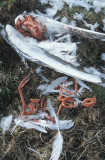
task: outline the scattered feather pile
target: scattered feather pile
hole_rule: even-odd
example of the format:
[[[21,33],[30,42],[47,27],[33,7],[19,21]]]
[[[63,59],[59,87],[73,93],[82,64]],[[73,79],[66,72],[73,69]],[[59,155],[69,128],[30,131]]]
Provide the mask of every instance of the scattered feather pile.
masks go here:
[[[23,116],[21,120],[20,115],[19,117],[13,119],[12,117],[12,115],[10,115],[7,117],[3,117],[1,120],[0,126],[3,130],[3,133],[5,133],[5,131],[9,130],[10,126],[12,122],[12,118],[14,121],[15,125],[14,126],[11,130],[11,133],[13,133],[17,126],[18,128],[18,126],[29,129],[34,129],[44,133],[47,133],[47,130],[48,128],[52,130],[57,130],[58,132],[55,137],[53,144],[51,156],[50,160],[58,160],[62,152],[63,144],[63,136],[61,134],[60,130],[69,129],[74,125],[74,121],[73,123],[72,120],[59,120],[57,116],[56,115],[55,111],[50,101],[50,99],[48,99],[47,104],[47,110],[50,112],[51,116],[55,118],[55,123],[53,123],[50,121],[43,120],[43,119],[46,115],[46,114],[44,111],[43,114],[40,110],[38,114],[34,115]],[[34,149],[28,148],[29,150],[34,152],[41,156],[39,152],[35,151]],[[38,120],[38,122],[35,122],[31,120],[34,119],[37,118]]]
[[[43,4],[44,3],[48,3],[52,6],[51,9],[50,7],[48,11],[47,9],[45,14],[48,16],[52,16],[52,19],[54,15],[55,17],[56,12],[63,9],[64,3],[65,3],[70,7],[68,8],[72,8],[74,6],[78,6],[83,7],[87,10],[89,11],[90,9],[94,9],[94,10],[97,14],[101,9],[102,8],[105,6],[105,4],[104,0],[99,0],[101,1],[97,0],[58,0],[54,1],[50,0],[41,0],[39,1]],[[56,10],[54,7],[54,6],[56,6]],[[48,12],[49,11],[49,14]]]
[[[91,82],[97,83],[101,83],[101,81],[100,77],[95,75],[84,72],[75,67],[71,61],[73,62],[75,59],[76,58],[71,55],[75,53],[76,47],[74,47],[75,49],[72,50],[72,46],[71,48],[66,50],[66,48],[67,46],[65,47],[64,48],[64,54],[63,52],[59,55],[59,52],[61,52],[59,49],[61,45],[58,41],[57,44],[59,47],[57,47],[55,45],[56,52],[54,52],[58,54],[54,55],[56,54],[52,54],[52,50],[49,49],[51,49],[54,42],[50,42],[51,44],[51,48],[44,49],[38,46],[42,43],[46,43],[44,42],[42,42],[38,43],[36,39],[24,37],[22,34],[15,30],[12,26],[8,25],[6,27],[6,32],[7,30],[9,42],[16,51],[18,52],[20,56],[28,59],[32,61],[40,61],[42,62],[51,68],[55,69],[57,71],[65,74],[68,75],[79,78],[83,80],[85,80]],[[65,42],[63,46],[65,46],[66,45]],[[73,44],[69,44],[73,46],[75,45]],[[67,54],[65,55],[66,52],[65,51],[67,51]],[[63,51],[62,48],[61,46],[61,50]],[[45,46],[44,44],[43,48]],[[47,47],[49,46],[48,44]],[[67,58],[70,57],[69,59]],[[67,61],[69,60],[70,62]],[[69,46],[67,43],[68,46],[69,47]],[[71,52],[73,53],[70,53]]]
[[[99,26],[97,22],[93,25],[89,24],[85,21],[83,19],[84,15],[82,14],[83,13],[74,15],[74,19],[75,18],[79,20],[83,20],[83,21],[87,27],[90,27],[91,31],[89,30],[71,26],[64,23],[68,23],[68,19],[64,16],[62,20],[63,23],[59,22],[46,17],[44,15],[37,15],[32,12],[28,13],[24,12],[24,13],[20,15],[15,19],[15,24],[17,21],[19,17],[21,21],[22,20],[24,19],[24,15],[26,16],[30,16],[30,15],[34,17],[36,21],[40,22],[46,26],[46,32],[44,35],[47,40],[38,41],[38,40],[33,38],[27,37],[25,37],[10,25],[6,25],[6,29],[3,30],[1,34],[6,40],[19,54],[23,59],[26,58],[34,62],[39,61],[43,63],[43,65],[47,65],[50,68],[52,68],[59,72],[63,73],[70,76],[74,77],[91,82],[96,83],[100,83],[102,82],[100,77],[93,74],[88,73],[78,69],[79,64],[77,61],[77,56],[76,51],[77,53],[77,47],[76,43],[72,43],[70,37],[69,33],[83,34],[84,35],[91,38],[96,38],[101,39],[105,38],[105,34],[94,32],[95,29]],[[57,0],[56,2],[49,1],[50,4],[57,10],[61,10],[63,6],[64,2],[62,1]],[[85,6],[87,3],[84,1],[73,1],[75,0],[69,2],[75,6],[76,5],[80,5]],[[41,73],[37,73],[47,82],[48,82],[48,78],[47,80]],[[86,5],[90,7],[90,4]],[[49,10],[51,9],[53,8],[49,8]],[[47,10],[46,13],[48,15]],[[53,14],[52,17],[54,16]],[[22,26],[24,29],[23,25]]]

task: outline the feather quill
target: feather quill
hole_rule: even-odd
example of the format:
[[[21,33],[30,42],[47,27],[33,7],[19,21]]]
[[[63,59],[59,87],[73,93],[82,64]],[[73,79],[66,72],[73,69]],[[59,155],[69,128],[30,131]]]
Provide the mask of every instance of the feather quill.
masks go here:
[[[58,119],[54,110],[54,109],[51,104],[50,100],[48,98],[48,106],[51,111],[52,115],[55,119],[57,125],[58,131],[57,136],[56,134],[55,139],[53,143],[53,150],[51,155],[50,160],[58,160],[61,154],[63,146],[63,137],[60,132],[58,123]]]

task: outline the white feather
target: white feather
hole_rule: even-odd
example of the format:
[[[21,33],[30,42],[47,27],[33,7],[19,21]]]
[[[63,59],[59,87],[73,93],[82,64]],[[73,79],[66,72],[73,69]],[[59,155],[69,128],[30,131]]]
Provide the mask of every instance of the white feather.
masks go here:
[[[27,149],[40,155],[41,154],[37,151],[31,148],[27,148]]]
[[[37,74],[46,82],[49,82],[49,80],[41,73]]]
[[[59,130],[63,130],[70,129],[74,124],[75,123],[71,120],[58,120],[58,122]],[[49,129],[53,130],[57,130],[57,125],[56,124],[52,124],[52,126],[50,123],[49,128]]]
[[[44,128],[37,125],[32,124],[31,121],[29,122],[23,122],[19,124],[21,127],[24,127],[28,129],[35,129],[44,133],[48,133],[47,132]]]
[[[48,2],[48,0],[40,0],[40,3],[44,4],[42,3],[47,4]]]
[[[42,71],[41,66],[39,66],[35,69],[37,70],[35,71],[44,81],[49,82],[49,80],[41,73]]]
[[[93,10],[97,13],[101,11],[101,7],[97,7]]]
[[[0,27],[4,28],[4,24],[3,26],[1,23],[0,21]]]
[[[52,8],[47,8],[46,11],[46,16],[51,17],[49,18],[53,18],[53,16],[55,16],[57,12],[57,7],[55,6]]]
[[[44,155],[39,153],[39,152],[31,148],[26,148],[29,150],[37,154],[41,157],[45,156]]]
[[[11,125],[13,116],[11,115],[4,117],[1,119],[0,126],[1,129],[2,127],[3,133],[4,133],[9,130],[10,126]]]
[[[89,90],[92,91],[92,89],[86,85],[83,81],[77,78],[75,78],[77,82],[80,86]]]
[[[41,74],[42,70],[41,66],[38,66],[35,71],[38,75],[40,72]]]
[[[55,139],[53,143],[53,149],[50,160],[58,160],[61,154],[63,146],[63,137],[60,132],[59,129],[58,121],[58,117],[56,115],[54,108],[53,108],[51,103],[49,99],[47,100],[49,101],[47,101],[49,109],[51,110],[52,116],[54,116],[57,126],[58,130],[58,133],[55,137]]]
[[[82,87],[80,87],[77,93],[77,96],[79,96],[84,92],[84,88]]]
[[[15,125],[11,131],[12,133],[14,131],[17,126],[19,126],[29,129],[35,129],[40,131],[44,133],[48,133],[47,132],[43,127],[33,124],[31,121],[27,121],[29,122],[22,120],[24,119],[20,120],[20,117],[14,119],[16,125]]]
[[[24,37],[22,34],[15,30],[12,26],[8,25],[6,25],[6,31],[8,35],[9,42],[7,43],[11,44],[14,49],[18,52],[21,57],[24,57],[30,60],[31,61],[40,61],[42,62],[51,68],[52,68],[58,71],[67,74],[65,75],[70,75],[74,77],[80,78],[91,82],[97,83],[101,83],[101,81],[100,77],[86,73],[75,68],[67,62],[55,56],[50,54],[43,49],[39,48],[37,43],[35,39],[31,38]],[[63,25],[59,25],[57,21],[53,21],[58,24],[57,25],[61,27]],[[29,42],[32,40],[33,42],[33,44]],[[6,38],[5,34],[3,37]],[[51,26],[50,22],[49,20],[49,23]],[[49,31],[50,33],[50,30]]]
[[[76,21],[72,20],[71,22],[70,20],[70,25],[76,27]]]
[[[101,1],[97,0],[94,0],[93,5],[96,7],[101,7],[101,8],[105,6],[105,1],[103,0],[104,1],[100,0]]]
[[[67,24],[68,20],[68,18],[67,17],[63,17],[61,20],[61,22]]]
[[[103,83],[99,85],[103,86],[101,87],[105,87],[105,83]]]
[[[57,125],[58,125],[58,117],[57,117],[54,109],[50,101],[50,99],[48,99],[47,102],[47,107],[50,112],[52,117],[54,117]],[[58,128],[59,128],[59,127],[58,126]]]
[[[59,130],[58,133],[55,137],[55,139],[53,145],[53,149],[50,160],[58,160],[62,151],[63,145],[63,138]]]
[[[64,2],[65,2],[70,6],[68,7],[76,6],[80,6],[86,8],[88,10],[91,8],[93,8],[93,6],[87,3],[85,2],[87,1],[81,0],[64,0]]]
[[[101,58],[104,62],[105,60],[105,53],[101,53]]]
[[[77,11],[73,16],[73,18],[78,20],[81,21],[83,20],[84,16],[84,14],[82,13],[78,14]]]
[[[42,90],[40,91],[45,91],[48,85],[49,84],[41,84],[43,85],[39,85],[37,89]]]
[[[47,86],[46,90],[43,92],[42,93],[42,94],[46,94],[54,92],[54,88],[58,86],[65,81],[66,81],[68,77],[67,76],[63,76],[63,77],[58,78],[51,83],[51,84]]]
[[[88,27],[90,27],[90,30],[95,31],[95,29],[100,25],[96,22],[93,26],[92,24],[88,24],[85,20],[83,20],[84,24]]]
[[[99,76],[105,79],[105,74],[98,71],[99,70],[93,67],[89,67],[89,68],[84,67],[84,70],[88,72],[89,73],[93,73],[91,74]]]
[[[49,128],[51,130],[58,130],[58,128],[59,125],[59,130],[66,130],[71,128],[74,124],[75,123],[71,120],[60,120],[58,119],[58,126],[57,125],[55,122],[55,124],[50,121],[40,120],[37,121],[39,122],[30,122],[39,126],[42,126],[44,128]]]
[[[20,115],[19,117],[14,119],[15,125],[11,130],[11,132],[12,134],[18,125],[19,127],[19,125],[21,122]]]
[[[38,43],[38,47],[39,47],[49,52],[49,54],[54,55],[57,57],[61,58],[61,59],[66,61],[70,63],[75,60],[76,62],[76,56],[72,56],[69,54],[76,53],[77,49],[76,43],[64,42],[66,43],[62,42],[54,41],[50,41],[46,40],[48,41],[42,41]],[[64,39],[62,36],[62,40]]]
[[[24,120],[29,119],[27,120],[32,119],[36,119],[43,118],[48,114],[44,112],[43,112],[40,110],[37,114],[33,115],[23,116],[23,117]]]

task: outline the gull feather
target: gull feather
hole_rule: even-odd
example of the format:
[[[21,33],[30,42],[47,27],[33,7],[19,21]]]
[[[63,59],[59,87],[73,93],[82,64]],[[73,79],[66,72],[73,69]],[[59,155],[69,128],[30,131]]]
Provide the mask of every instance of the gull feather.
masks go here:
[[[45,64],[51,68],[52,68],[58,71],[59,72],[64,73],[71,76],[81,78],[81,79],[96,83],[101,83],[101,80],[99,76],[96,76],[79,70],[69,63],[59,58],[54,55],[49,54],[46,50],[39,48],[34,40],[35,43],[32,43],[35,45],[30,44],[30,40],[33,38],[25,38],[22,34],[15,30],[12,26],[8,25],[6,27],[6,31],[8,35],[9,43],[18,53],[20,56],[28,59],[31,61],[40,61],[44,64]]]
[[[40,131],[44,133],[48,133],[47,132],[44,127],[39,126],[33,123],[30,122],[32,121],[28,121],[28,122],[23,120],[23,118],[21,121],[20,117],[14,119],[16,125],[15,125],[11,131],[13,134],[13,132],[17,126],[19,126],[29,129],[35,129]]]
[[[58,119],[54,110],[54,108],[53,108],[51,103],[49,99],[48,100],[48,106],[52,113],[52,114],[54,117],[57,125],[58,131],[57,136],[56,134],[55,139],[53,143],[53,150],[51,155],[50,160],[58,160],[61,154],[63,146],[63,137],[60,132],[58,123]]]
[[[51,84],[47,86],[46,90],[43,92],[42,93],[42,94],[46,94],[54,92],[54,88],[58,86],[62,83],[67,80],[68,77],[67,76],[63,76],[63,77],[58,78],[51,83]],[[53,111],[52,113],[54,113]]]
[[[55,124],[50,121],[40,120],[37,121],[39,122],[30,122],[36,125],[41,126],[44,128],[49,128],[51,130],[58,130],[57,124],[55,122]],[[66,130],[71,128],[74,124],[75,123],[71,120],[58,120],[59,131],[60,130]]]
[[[9,130],[10,126],[11,125],[13,116],[11,115],[4,117],[1,119],[0,128],[4,129],[3,130],[3,134],[4,133]]]
[[[81,71],[73,65],[72,64],[72,63],[67,62],[67,59],[65,59],[65,55],[61,54],[62,55],[59,55],[64,57],[64,61],[61,57],[56,56],[53,54],[48,50],[40,47],[39,45],[40,43],[36,40],[32,38],[29,38],[22,36],[22,34],[17,31],[11,26],[10,25],[6,25],[6,29],[7,37],[9,44],[18,52],[21,57],[24,57],[30,60],[35,62],[37,59],[37,61],[41,61],[44,64],[54,69],[59,72],[63,73],[67,75],[75,77],[80,78],[87,81],[96,83],[100,83],[102,82],[100,77],[95,75],[94,75]],[[59,34],[65,33],[69,33],[74,31],[72,30],[76,29],[77,32],[80,31],[80,28],[74,27],[64,24],[63,24],[60,22],[55,21],[43,16],[41,16],[35,15],[32,11],[31,13],[27,13],[26,15],[30,15],[30,14],[37,18],[35,19],[38,20],[45,24],[46,27],[48,32],[45,34],[56,34],[61,33]],[[82,32],[86,35],[91,35],[92,39],[94,37],[101,39],[105,36],[104,34],[82,29]],[[15,22],[19,17],[23,19],[23,15],[19,15],[16,19]],[[50,42],[52,45],[56,42]],[[74,49],[77,47],[71,47],[74,48],[72,51],[76,50]],[[5,35],[3,37],[7,38],[5,36]],[[62,44],[65,45],[66,43]],[[56,43],[59,44],[61,43]],[[70,51],[69,48],[68,50]],[[58,46],[57,48],[59,48]]]

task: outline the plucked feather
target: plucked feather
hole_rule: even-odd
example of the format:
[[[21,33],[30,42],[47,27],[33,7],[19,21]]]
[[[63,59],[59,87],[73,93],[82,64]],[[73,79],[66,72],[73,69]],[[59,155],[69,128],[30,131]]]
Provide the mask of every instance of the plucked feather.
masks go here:
[[[105,60],[105,53],[101,53],[101,58],[104,62]]]
[[[11,115],[4,117],[1,119],[0,126],[1,129],[2,127],[3,133],[4,133],[9,130],[10,126],[11,125],[13,116]]]
[[[26,121],[26,116],[28,120],[31,119],[36,119],[43,118],[48,114],[44,112],[43,113],[40,109],[39,112],[37,114],[33,115],[31,115],[23,116],[23,119],[24,117]]]
[[[43,157],[43,154],[41,154],[37,151],[36,150],[31,148],[26,148],[29,150],[35,153],[41,157]]]
[[[58,117],[56,115],[54,108],[53,108],[51,103],[49,99],[48,98],[47,104],[48,102],[48,106],[51,111],[52,115],[55,119],[57,125],[58,131],[57,136],[56,134],[55,139],[53,143],[53,149],[50,160],[58,160],[61,154],[63,146],[63,137],[60,132],[58,122]]]
[[[92,91],[90,87],[89,87],[81,80],[77,78],[76,79],[77,83],[82,87],[87,89],[91,91]]]
[[[62,151],[63,145],[63,137],[60,132],[59,130],[58,133],[55,137],[55,139],[53,145],[53,149],[50,160],[58,160]]]
[[[20,115],[19,117],[14,119],[15,125],[11,130],[11,132],[12,134],[18,125],[19,127],[19,125],[21,122]]]
[[[105,74],[100,72],[99,70],[93,67],[88,67],[90,68],[84,67],[84,71],[89,72],[87,73],[91,73],[97,76],[101,76],[100,77],[105,79]]]
[[[71,128],[74,124],[75,123],[71,120],[60,120],[58,119],[58,126],[57,125],[55,122],[55,124],[50,121],[42,120],[38,120],[38,122],[30,122],[36,125],[41,126],[45,128],[49,128],[51,130],[58,130],[58,128],[59,125],[59,130],[66,130]]]
[[[44,84],[40,85],[36,88],[42,91],[45,91],[48,85],[49,84]]]
[[[19,118],[15,118],[14,120],[16,125],[15,125],[11,131],[12,133],[14,131],[17,126],[19,126],[29,129],[35,129],[40,131],[44,133],[48,133],[47,132],[44,127],[39,126],[35,124],[30,121],[24,121],[24,119],[21,120],[20,117]]]
[[[68,77],[67,76],[63,76],[63,77],[58,78],[55,80],[50,84],[49,84],[44,92],[42,92],[42,94],[46,94],[54,92],[54,88],[58,86],[62,83],[67,80]],[[52,113],[54,113],[53,111]],[[51,108],[50,107],[50,109],[51,109]]]
[[[37,125],[31,123],[31,121],[29,122],[23,122],[19,124],[21,125],[19,126],[24,127],[28,129],[32,129],[32,128],[42,132],[44,133],[48,133],[47,132],[44,128]]]
[[[35,71],[44,81],[49,82],[49,80],[41,73],[42,71],[41,66],[39,66],[35,69],[37,70]]]
[[[27,149],[40,155],[41,154],[37,151],[31,148],[27,148]]]

